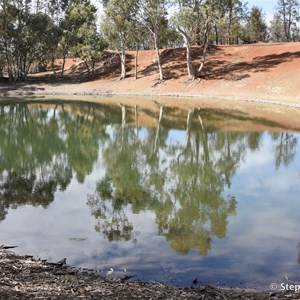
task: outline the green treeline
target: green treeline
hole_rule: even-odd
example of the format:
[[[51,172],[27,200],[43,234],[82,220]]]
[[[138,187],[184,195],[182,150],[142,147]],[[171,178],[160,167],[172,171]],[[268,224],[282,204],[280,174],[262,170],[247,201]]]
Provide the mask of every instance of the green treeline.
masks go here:
[[[162,66],[160,49],[167,47],[186,47],[187,70],[190,79],[199,76],[205,63],[207,44],[236,44],[262,42],[282,42],[299,41],[299,0],[278,0],[273,17],[268,27],[265,14],[261,8],[254,6],[250,9],[243,0],[113,0],[98,0],[98,2],[87,0],[0,0],[0,78],[15,82],[26,81],[28,73],[40,71],[47,64],[53,65],[56,58],[63,59],[61,70],[53,69],[56,76],[62,78],[64,74],[65,62],[66,57],[80,57],[85,62],[89,78],[93,78],[95,70],[95,65],[104,59],[104,50],[108,49],[118,51],[120,58],[121,79],[126,78],[126,50],[156,49],[157,63],[160,79],[164,80],[164,71]],[[195,69],[192,62],[191,47],[196,44],[203,45],[200,65]],[[104,8],[98,12],[97,6]]]

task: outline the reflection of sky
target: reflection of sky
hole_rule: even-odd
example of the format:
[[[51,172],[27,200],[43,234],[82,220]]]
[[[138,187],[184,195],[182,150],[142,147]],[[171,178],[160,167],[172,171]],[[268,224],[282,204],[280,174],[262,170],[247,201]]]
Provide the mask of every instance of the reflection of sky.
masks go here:
[[[222,283],[245,286],[257,286],[265,288],[273,281],[282,281],[285,275],[292,279],[298,280],[298,244],[300,240],[299,197],[300,193],[299,174],[300,159],[298,155],[289,167],[282,166],[276,171],[275,166],[273,148],[274,142],[270,139],[268,134],[264,134],[264,139],[259,151],[248,151],[236,174],[233,178],[230,190],[224,191],[224,196],[234,195],[238,201],[237,216],[230,216],[226,237],[221,240],[214,237],[211,249],[206,257],[201,257],[197,250],[192,250],[186,255],[181,255],[172,250],[165,238],[157,235],[157,226],[154,212],[142,211],[139,215],[131,213],[129,205],[126,210],[127,215],[134,228],[133,236],[137,239],[136,245],[132,241],[124,242],[109,242],[94,230],[96,222],[87,204],[87,194],[94,194],[95,184],[104,174],[101,156],[91,175],[87,176],[85,183],[79,185],[74,178],[65,192],[57,192],[55,200],[46,210],[39,207],[34,208],[28,205],[17,209],[10,209],[5,220],[0,225],[0,242],[9,245],[18,245],[17,252],[32,254],[55,262],[66,256],[69,264],[83,267],[106,270],[113,266],[119,273],[125,267],[129,273],[137,274],[142,279],[170,282],[179,285],[189,285],[195,277],[205,283]],[[185,131],[170,131],[167,143],[186,143]],[[87,239],[83,241],[69,240],[73,237]]]

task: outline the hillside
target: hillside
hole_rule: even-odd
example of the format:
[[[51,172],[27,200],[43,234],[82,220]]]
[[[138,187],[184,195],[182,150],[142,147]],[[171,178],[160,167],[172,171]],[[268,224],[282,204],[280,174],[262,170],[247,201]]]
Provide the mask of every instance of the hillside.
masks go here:
[[[112,80],[106,81],[101,80],[97,83],[103,87],[107,84],[106,89],[112,92],[174,94],[181,95],[185,94],[224,97],[246,98],[283,100],[289,98],[300,100],[300,43],[290,43],[288,44],[258,44],[234,46],[211,46],[208,52],[207,61],[201,78],[192,82],[187,82],[187,75],[185,57],[185,49],[171,49],[162,51],[164,68],[167,79],[161,84],[155,85],[158,81],[158,77],[154,51],[144,51],[139,53],[138,60],[139,64],[138,72],[139,80],[133,79],[134,67],[134,53],[128,53],[131,58],[131,77],[121,82],[116,82]],[[197,46],[194,50],[194,66],[198,67],[200,62],[201,50]]]
[[[230,46],[211,46],[208,51],[207,60],[202,77],[191,82],[187,80],[187,74],[184,48],[176,49],[162,49],[162,60],[166,78],[161,84],[158,79],[155,50],[140,51],[138,57],[138,80],[134,79],[135,52],[127,52],[128,70],[128,78],[118,81],[119,69],[118,56],[99,66],[94,80],[88,81],[84,79],[85,65],[77,59],[69,59],[67,63],[66,80],[60,82],[50,77],[51,72],[36,74],[31,77],[32,82],[19,85],[1,86],[0,92],[40,94],[58,94],[65,95],[80,94],[91,95],[106,94],[165,95],[229,98],[255,100],[273,100],[283,102],[287,101],[294,102],[300,102],[300,43],[284,43],[280,44],[257,44]],[[194,47],[193,61],[196,69],[199,65],[202,51],[200,47]]]

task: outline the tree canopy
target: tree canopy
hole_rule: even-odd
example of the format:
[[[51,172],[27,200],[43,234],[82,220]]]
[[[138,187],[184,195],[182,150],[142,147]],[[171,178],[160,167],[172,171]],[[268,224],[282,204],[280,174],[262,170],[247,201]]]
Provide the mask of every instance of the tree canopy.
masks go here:
[[[5,77],[14,82],[26,81],[29,73],[46,64],[60,58],[63,62],[60,72],[55,74],[62,79],[64,75],[64,62],[67,57],[80,57],[85,61],[90,79],[94,76],[95,64],[101,61],[104,57],[103,53],[105,49],[117,51],[120,56],[120,78],[126,78],[127,63],[126,51],[138,49],[156,49],[157,67],[160,80],[165,78],[163,65],[165,60],[161,55],[161,48],[166,47],[186,47],[187,55],[187,67],[189,79],[199,76],[205,62],[206,48],[207,44],[234,44],[264,42],[291,42],[300,40],[299,26],[300,12],[299,0],[278,0],[274,13],[273,19],[267,24],[264,12],[261,7],[255,6],[249,9],[246,2],[242,0],[139,0],[125,0],[121,1],[111,0],[99,1],[104,8],[100,18],[96,7],[91,0],[41,0],[37,1],[29,0],[1,0],[0,5],[0,78]],[[192,47],[196,45],[203,45],[202,62],[196,74],[192,60]]]

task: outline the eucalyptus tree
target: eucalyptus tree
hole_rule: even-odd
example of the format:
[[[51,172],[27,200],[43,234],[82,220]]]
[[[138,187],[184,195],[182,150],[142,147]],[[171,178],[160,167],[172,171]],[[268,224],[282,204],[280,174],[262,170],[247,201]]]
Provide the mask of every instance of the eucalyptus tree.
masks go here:
[[[67,57],[75,47],[79,44],[84,42],[89,34],[94,34],[94,31],[89,30],[96,27],[97,13],[96,7],[92,4],[90,0],[73,0],[68,3],[68,5],[66,9],[65,16],[61,21],[59,25],[61,32],[57,50],[57,55],[62,58],[61,79],[64,75],[65,61]]]
[[[245,27],[245,31],[246,39],[250,42],[265,42],[267,38],[267,25],[265,19],[264,14],[262,9],[257,7],[258,6],[253,6],[250,12],[249,18],[247,23]]]
[[[12,22],[10,22],[14,19],[13,14],[11,11],[13,7],[8,1],[1,1],[0,4],[0,56],[1,80],[3,76],[3,71],[5,66],[5,64],[9,74],[11,73],[11,64],[10,47],[12,40],[9,33],[13,32],[12,31]]]
[[[137,23],[137,19],[138,1],[136,0],[121,1],[115,0],[105,1],[104,9],[105,15],[102,24],[102,29],[106,37],[110,47],[115,50],[119,51],[121,66],[121,72],[120,79],[124,79],[126,76],[126,50],[129,46],[133,44],[135,30],[134,30]]]
[[[200,76],[203,69],[206,60],[207,50],[209,42],[209,37],[211,30],[212,25],[216,22],[217,18],[215,12],[215,1],[213,0],[202,1],[196,0],[178,0],[179,9],[177,13],[176,12],[172,18],[172,21],[174,25],[183,37],[186,45],[186,50],[188,73],[190,79],[192,79],[196,76]],[[192,63],[191,58],[191,45],[196,42],[203,44],[201,61],[196,74],[195,74]]]
[[[53,21],[56,25],[60,24],[61,21],[65,16],[66,11],[68,7],[69,2],[73,1],[71,0],[44,0],[46,3],[44,5],[46,8],[46,10]]]
[[[195,79],[195,72],[193,67],[192,58],[192,46],[194,42],[195,44],[196,38],[196,32],[198,25],[198,16],[194,9],[190,7],[181,7],[172,17],[171,22],[178,31],[182,36],[184,40],[186,48],[186,55],[188,75],[189,79]]]
[[[160,49],[162,41],[166,38],[166,33],[168,32],[167,5],[167,0],[140,0],[141,5],[140,6],[140,13],[141,23],[148,29],[151,34],[153,41],[154,47],[156,51],[157,63],[159,72],[159,76],[160,80],[164,80],[164,75],[162,65]]]
[[[203,70],[206,60],[207,51],[213,25],[215,27],[216,41],[218,38],[218,32],[216,24],[218,24],[220,17],[220,12],[223,8],[220,1],[212,0],[201,1],[197,0],[176,0],[175,2],[179,7],[178,12],[175,13],[171,19],[173,25],[183,37],[186,47],[187,66],[189,79],[192,79],[196,76],[200,76]],[[196,74],[193,67],[191,56],[191,46],[196,42],[203,45],[202,50],[202,54],[199,67]]]
[[[27,77],[27,74],[30,69],[31,64],[36,63],[34,64],[43,65],[47,61],[48,61],[52,54],[55,52],[59,38],[59,28],[54,24],[52,20],[47,14],[42,13],[32,14],[29,19],[29,26],[28,36],[25,43],[25,52],[23,49],[24,60],[24,64],[27,58],[27,68],[23,72]]]
[[[241,28],[241,23],[246,20],[247,12],[246,4],[241,0],[208,0],[204,2],[211,12],[212,20],[212,24],[214,28],[214,35],[216,44],[222,43],[230,44],[234,42],[239,37]]]
[[[276,13],[270,22],[269,30],[270,34],[270,38],[272,42],[280,42],[284,40],[284,28],[283,23],[279,14],[277,13]]]
[[[14,27],[13,23],[15,22],[16,14],[16,8],[8,1],[1,1],[0,4],[0,43],[2,58],[4,61],[3,68],[6,63],[8,74],[10,79],[13,79],[13,57],[12,53],[13,43],[13,35]]]
[[[284,36],[282,38],[283,40],[288,42],[293,41],[293,31],[296,30],[297,26],[297,22],[299,21],[300,17],[300,5],[298,0],[278,0],[277,7],[277,14],[280,19],[282,23]]]
[[[96,64],[100,63],[104,56],[104,51],[107,47],[107,42],[103,37],[97,30],[95,25],[86,24],[79,29],[78,34],[81,38],[79,39],[77,44],[72,48],[72,52],[76,57],[80,57],[84,62],[86,66],[89,79],[94,79]]]
[[[226,0],[224,4],[225,4],[225,18],[227,25],[228,43],[231,44],[236,42],[239,37],[241,26],[241,22],[245,20],[247,15],[247,8],[245,3],[243,3],[243,0]]]
[[[16,1],[7,0],[0,2],[0,42],[3,53],[5,57],[8,75],[11,81],[25,81],[33,62],[43,59],[45,55],[49,50],[49,45],[54,27],[51,19],[46,13],[32,13],[33,9],[31,1],[20,0]]]
[[[0,46],[0,81],[3,80],[4,80],[4,71],[6,63],[5,62],[5,57],[3,53],[3,49],[1,45]]]
[[[201,11],[201,15],[204,21],[202,22],[203,26],[203,48],[201,61],[200,65],[198,69],[198,76],[200,76],[205,64],[206,60],[207,51],[209,42],[209,37],[211,30],[211,25],[215,23],[216,21],[215,10],[214,3],[215,5],[214,0],[209,0],[206,2],[200,7]]]

